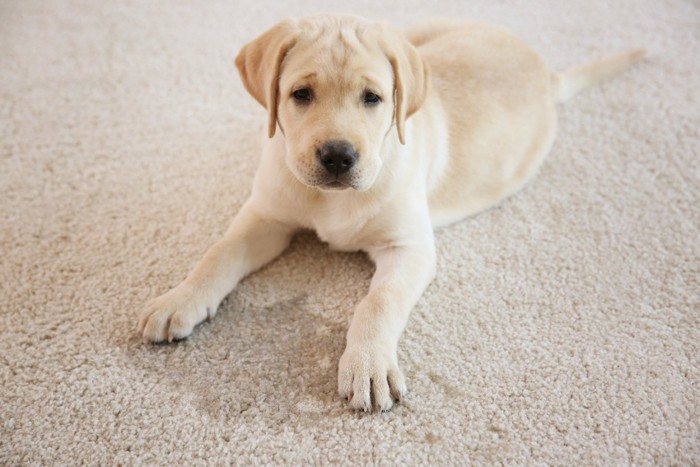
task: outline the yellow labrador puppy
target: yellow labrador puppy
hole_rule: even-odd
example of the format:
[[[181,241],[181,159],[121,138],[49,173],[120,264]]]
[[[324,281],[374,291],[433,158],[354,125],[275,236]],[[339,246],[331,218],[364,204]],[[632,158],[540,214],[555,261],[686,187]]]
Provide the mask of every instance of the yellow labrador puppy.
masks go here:
[[[334,249],[366,251],[377,266],[367,296],[358,304],[348,331],[346,349],[338,365],[338,390],[353,408],[387,410],[405,394],[406,386],[397,361],[397,346],[411,310],[434,276],[436,263],[433,230],[488,208],[519,189],[534,174],[553,142],[556,125],[555,104],[590,84],[620,71],[644,55],[642,51],[633,51],[560,74],[552,73],[534,51],[500,27],[480,23],[437,21],[425,23],[402,35],[386,23],[377,23],[350,16],[322,15],[301,19],[286,19],[244,47],[235,61],[246,89],[268,112],[268,136],[250,197],[233,221],[224,238],[209,249],[202,260],[180,285],[151,302],[141,313],[138,328],[145,341],[155,342],[185,338],[199,322],[214,316],[222,299],[246,276],[282,253],[296,230],[309,227]]]

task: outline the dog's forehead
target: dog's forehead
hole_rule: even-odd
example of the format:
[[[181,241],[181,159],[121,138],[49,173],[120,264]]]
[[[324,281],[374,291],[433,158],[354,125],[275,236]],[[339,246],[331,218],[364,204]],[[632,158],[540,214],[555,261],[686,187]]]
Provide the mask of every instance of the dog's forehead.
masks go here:
[[[281,69],[282,81],[293,82],[312,76],[316,79],[333,79],[337,84],[349,83],[363,79],[380,83],[392,80],[391,67],[376,38],[376,31],[371,30],[371,25],[330,23],[300,33],[295,44],[284,59]]]

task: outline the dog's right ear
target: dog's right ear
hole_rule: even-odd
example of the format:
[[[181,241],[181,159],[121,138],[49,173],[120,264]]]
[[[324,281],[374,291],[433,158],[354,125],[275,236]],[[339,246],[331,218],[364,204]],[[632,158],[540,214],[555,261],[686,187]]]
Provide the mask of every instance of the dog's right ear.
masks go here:
[[[277,124],[277,112],[279,92],[279,78],[280,66],[289,49],[293,46],[296,40],[297,28],[297,22],[293,19],[288,19],[279,23],[257,38],[242,48],[235,60],[235,64],[240,74],[243,83],[247,91],[262,105],[268,110],[268,137],[274,136]]]

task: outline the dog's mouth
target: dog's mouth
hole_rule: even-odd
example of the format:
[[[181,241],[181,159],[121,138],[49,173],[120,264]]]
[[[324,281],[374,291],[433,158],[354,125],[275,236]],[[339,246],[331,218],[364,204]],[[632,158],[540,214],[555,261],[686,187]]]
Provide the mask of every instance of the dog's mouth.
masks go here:
[[[336,179],[336,180],[331,181],[320,185],[321,190],[334,191],[339,191],[344,190],[350,188],[350,186]]]

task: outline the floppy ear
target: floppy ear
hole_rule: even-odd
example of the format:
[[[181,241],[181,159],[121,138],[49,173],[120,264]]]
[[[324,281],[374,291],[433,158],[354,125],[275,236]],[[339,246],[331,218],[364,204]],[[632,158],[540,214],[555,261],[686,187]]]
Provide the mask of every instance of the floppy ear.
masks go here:
[[[405,121],[420,108],[425,99],[429,81],[429,72],[417,50],[405,37],[391,26],[384,23],[385,52],[391,64],[394,73],[395,119],[400,143],[405,145]]]
[[[288,19],[279,23],[257,38],[243,47],[235,60],[235,64],[238,70],[246,90],[262,105],[268,110],[268,137],[274,136],[277,124],[278,88],[280,66],[289,49],[293,46],[296,40],[296,20]]]

